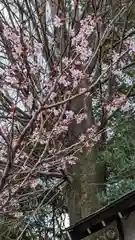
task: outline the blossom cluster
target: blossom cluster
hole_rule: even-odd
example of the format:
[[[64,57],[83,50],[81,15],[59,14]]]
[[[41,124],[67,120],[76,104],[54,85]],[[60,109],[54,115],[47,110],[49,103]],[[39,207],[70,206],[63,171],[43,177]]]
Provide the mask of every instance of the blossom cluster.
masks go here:
[[[2,72],[2,93],[7,102],[3,108],[8,112],[3,120],[9,130],[7,136],[12,136],[11,145],[14,155],[12,170],[13,177],[9,177],[9,182],[13,182],[18,178],[23,178],[21,185],[26,188],[28,182],[30,182],[30,187],[34,189],[38,186],[37,175],[41,170],[45,173],[60,172],[59,169],[75,164],[78,160],[78,153],[83,151],[85,147],[90,152],[95,143],[100,141],[102,134],[99,121],[101,112],[107,116],[119,108],[123,107],[127,101],[127,97],[119,92],[118,85],[122,80],[124,66],[131,61],[131,57],[134,52],[134,45],[133,41],[129,41],[123,42],[123,47],[120,53],[117,47],[113,49],[103,49],[104,56],[100,57],[100,44],[95,44],[97,37],[97,30],[102,24],[102,18],[89,15],[80,21],[80,27],[78,31],[74,27],[69,33],[70,45],[69,43],[70,54],[60,52],[59,42],[54,43],[55,51],[51,49],[49,41],[44,44],[37,38],[28,34],[23,28],[23,26],[12,28],[3,23],[3,30],[1,34],[2,50],[7,59]],[[61,26],[64,28],[65,19],[60,18],[60,16],[55,15],[53,22],[56,32],[60,30]],[[7,154],[4,154],[2,146],[0,152],[5,166],[7,161]],[[130,47],[130,53],[124,52],[128,44]],[[96,121],[90,122],[90,114]],[[110,92],[109,85],[111,81],[112,87]],[[2,138],[1,145],[6,140]],[[110,104],[109,98],[112,100]],[[31,178],[32,173],[34,177]]]

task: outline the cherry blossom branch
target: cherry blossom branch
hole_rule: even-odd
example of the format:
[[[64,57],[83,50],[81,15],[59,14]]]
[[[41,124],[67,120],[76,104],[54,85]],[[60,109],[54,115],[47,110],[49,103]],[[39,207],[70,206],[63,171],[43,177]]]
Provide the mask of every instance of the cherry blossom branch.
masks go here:
[[[7,144],[9,147],[9,140],[8,139],[3,132],[1,128],[0,129],[0,134],[4,140]]]
[[[40,111],[56,107],[57,106],[63,105],[64,104],[81,96],[89,92],[91,92],[92,88],[96,86],[97,84],[103,77],[111,67],[113,65],[109,65],[107,69],[104,71],[102,73],[95,82],[91,84],[91,85],[88,89],[77,94],[72,96],[72,97],[66,99],[60,102],[55,103],[50,105],[41,107]],[[118,58],[120,59],[127,53],[128,53],[129,50],[127,50]],[[113,63],[116,64],[118,60]]]
[[[125,13],[126,9],[124,6],[119,12],[113,19],[114,20],[111,20],[110,24],[107,26],[103,34],[97,47],[94,54],[93,55],[88,62],[87,66],[85,68],[84,72],[86,72],[88,68],[91,64],[93,60],[98,52],[99,48],[103,45],[106,39],[106,37],[108,33],[112,27],[112,25],[115,21],[120,15]]]
[[[0,200],[3,199],[3,206],[10,207],[14,198],[18,200],[21,195],[21,187],[26,195],[37,190],[31,188],[33,178],[35,183],[40,176],[64,178],[59,169],[73,164],[77,161],[77,157],[81,151],[86,149],[90,152],[92,146],[98,141],[100,137],[105,131],[109,119],[106,112],[102,111],[102,120],[96,125],[97,121],[93,109],[94,101],[100,105],[99,110],[99,114],[103,105],[105,111],[111,104],[106,96],[108,96],[107,82],[109,81],[112,89],[114,86],[108,76],[114,77],[116,83],[111,96],[113,104],[120,105],[119,98],[125,100],[120,95],[120,91],[117,85],[117,80],[127,67],[130,67],[133,61],[132,56],[134,46],[127,47],[127,42],[123,40],[128,36],[127,31],[129,24],[128,18],[126,21],[127,26],[124,25],[125,21],[123,15],[127,10],[124,6],[121,10],[117,9],[117,14],[110,17],[112,9],[110,3],[105,7],[106,11],[104,13],[104,5],[95,7],[93,0],[93,14],[90,16],[85,16],[84,12],[79,16],[80,22],[76,17],[79,6],[77,0],[73,8],[74,13],[72,18],[65,7],[64,0],[53,6],[49,2],[51,13],[50,20],[45,15],[46,1],[42,5],[37,1],[34,3],[29,0],[24,0],[23,5],[18,1],[13,1],[14,5],[19,11],[14,13],[11,4],[7,5],[7,1],[3,0],[4,6],[7,10],[9,16],[9,22],[1,12],[1,23],[0,28],[1,32],[0,47],[7,59],[7,63],[3,67],[0,100],[1,104],[0,109],[1,118],[5,127],[2,131],[4,141],[9,139],[4,139],[10,131],[11,127],[13,133],[12,144],[9,144],[8,152],[10,152],[6,158],[1,148],[2,160],[1,169],[3,172]],[[11,106],[15,101],[18,90],[19,94],[13,125],[11,116],[12,112]],[[116,46],[113,34],[114,28],[114,23],[118,28],[118,35],[122,35]],[[94,126],[91,127],[87,125],[88,117],[94,113]],[[91,109],[86,107],[85,102],[90,96],[91,100]],[[117,21],[118,17],[123,20],[123,30]],[[11,191],[5,200],[4,195],[9,186]],[[110,24],[107,24],[105,13],[109,16]],[[72,141],[68,138],[70,134],[74,135]],[[106,42],[109,38],[111,42],[106,47]],[[107,25],[105,29],[102,34],[102,29],[103,25]],[[128,97],[131,93],[133,87],[129,90]],[[90,3],[87,0],[87,4],[91,7]],[[118,54],[118,48],[122,54]],[[132,0],[128,6],[131,7]],[[124,49],[128,49],[124,53]]]

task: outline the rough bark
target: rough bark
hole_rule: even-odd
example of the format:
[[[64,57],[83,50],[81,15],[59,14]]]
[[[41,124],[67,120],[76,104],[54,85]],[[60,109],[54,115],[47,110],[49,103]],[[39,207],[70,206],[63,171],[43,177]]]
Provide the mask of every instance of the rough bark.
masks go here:
[[[70,223],[73,224],[80,220],[81,219],[88,216],[91,213],[100,208],[100,204],[97,195],[100,189],[99,183],[103,183],[104,181],[104,166],[98,163],[96,163],[96,148],[93,148],[92,152],[91,153],[85,152],[81,155],[80,156],[80,162],[74,167],[73,172],[73,179],[72,188],[68,193],[68,204],[70,219]],[[91,236],[90,238],[86,238],[88,239],[92,239]]]
[[[72,185],[67,193],[67,199],[70,219],[70,223],[73,224],[83,218],[87,216],[94,211],[100,208],[100,204],[97,196],[100,189],[103,185],[105,178],[105,172],[104,165],[97,163],[96,159],[97,155],[98,146],[94,146],[90,153],[86,148],[81,154],[81,151],[78,155],[79,160],[77,164],[71,169],[71,172],[73,180]],[[73,111],[79,111],[85,104],[85,110],[87,113],[87,120],[82,123],[83,124],[78,125],[75,123],[72,124],[71,129],[69,134],[69,138],[70,144],[76,140],[81,133],[86,129],[91,126],[94,120],[92,109],[92,99],[81,98],[71,103]],[[86,239],[90,239],[94,238],[92,237]]]

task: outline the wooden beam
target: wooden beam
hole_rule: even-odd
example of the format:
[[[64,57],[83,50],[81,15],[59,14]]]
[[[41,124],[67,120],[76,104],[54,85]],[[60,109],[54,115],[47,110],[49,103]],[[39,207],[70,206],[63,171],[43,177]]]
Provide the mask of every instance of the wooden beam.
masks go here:
[[[113,222],[118,220],[118,218],[120,219],[127,215],[129,213],[135,211],[135,191],[133,191],[127,194],[110,204],[105,207],[100,209],[96,212],[85,218],[79,221],[79,222],[72,226],[67,229],[70,233],[71,240],[80,240],[102,229],[107,226]]]

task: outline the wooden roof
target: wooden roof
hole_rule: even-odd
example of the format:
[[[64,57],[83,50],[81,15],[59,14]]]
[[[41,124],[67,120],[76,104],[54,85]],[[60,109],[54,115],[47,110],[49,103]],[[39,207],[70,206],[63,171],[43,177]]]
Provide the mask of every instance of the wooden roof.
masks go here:
[[[84,238],[91,234],[95,233],[108,225],[112,222],[127,215],[133,211],[135,210],[135,190],[134,190],[125,195],[108,205],[102,208],[85,218],[81,220],[75,224],[66,229],[68,236],[70,240],[79,240]]]

